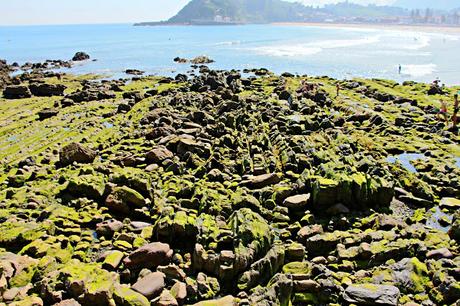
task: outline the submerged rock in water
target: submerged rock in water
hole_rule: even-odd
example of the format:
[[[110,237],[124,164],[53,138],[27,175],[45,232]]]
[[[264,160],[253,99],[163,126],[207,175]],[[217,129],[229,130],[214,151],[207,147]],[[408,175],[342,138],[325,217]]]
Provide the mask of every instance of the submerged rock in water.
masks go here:
[[[89,60],[90,58],[90,57],[87,53],[83,52],[78,52],[73,56],[72,61],[82,61]]]

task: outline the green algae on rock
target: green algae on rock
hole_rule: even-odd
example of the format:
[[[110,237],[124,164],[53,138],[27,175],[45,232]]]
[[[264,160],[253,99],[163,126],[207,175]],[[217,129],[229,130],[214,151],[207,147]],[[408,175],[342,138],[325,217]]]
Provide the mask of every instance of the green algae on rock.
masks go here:
[[[424,304],[455,304],[460,298],[458,271],[460,219],[455,210],[460,188],[455,160],[460,154],[458,133],[436,120],[435,108],[442,95],[427,95],[429,85],[417,83],[400,84],[384,80],[335,80],[327,77],[277,76],[265,70],[239,71],[214,71],[200,66],[200,74],[175,77],[141,77],[130,80],[97,81],[95,76],[46,75],[39,71],[12,79],[28,90],[34,78],[42,79],[45,86],[20,99],[0,99],[0,160],[0,302],[12,305],[138,305],[185,305],[318,305],[355,303],[371,305]],[[408,165],[389,162],[389,158],[410,153],[420,156]],[[452,94],[459,88],[445,88],[445,94]],[[159,280],[155,287],[144,279]],[[40,90],[48,90],[54,94],[46,97]],[[336,84],[343,88],[336,98]]]

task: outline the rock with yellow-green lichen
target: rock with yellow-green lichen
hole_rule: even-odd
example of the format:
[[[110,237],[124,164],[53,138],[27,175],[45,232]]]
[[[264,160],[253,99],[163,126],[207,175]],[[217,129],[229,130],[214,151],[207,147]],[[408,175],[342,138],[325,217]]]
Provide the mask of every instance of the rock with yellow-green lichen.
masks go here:
[[[315,177],[310,178],[312,189],[312,201],[313,209],[320,210],[329,208],[335,204],[340,203],[352,208],[359,209],[377,207],[387,207],[389,206],[394,194],[393,184],[382,178],[369,177],[361,173],[355,173],[351,175],[335,174],[333,178]]]
[[[104,306],[113,305],[113,293],[115,285],[119,282],[119,278],[118,274],[109,272],[102,269],[98,264],[90,263],[83,263],[77,260],[72,260],[55,271],[50,272],[41,280],[35,285],[45,303],[53,304],[59,302],[62,298],[62,289],[66,290],[68,296],[73,297],[83,305],[87,305]]]
[[[266,287],[259,286],[253,289],[249,297],[249,301],[251,305],[272,305],[289,306],[293,288],[292,279],[287,276],[283,274],[276,274],[269,282]]]
[[[78,143],[72,143],[66,146],[65,146],[60,150],[59,155],[61,165],[66,166],[74,162],[81,163],[92,163],[96,156],[96,152]]]
[[[149,306],[150,302],[146,297],[139,293],[129,288],[129,286],[123,285],[116,287],[113,294],[114,301],[118,304],[116,305],[125,306]]]
[[[153,188],[151,179],[149,175],[144,171],[140,169],[129,167],[125,167],[123,168],[114,168],[109,178],[109,181],[118,185],[119,186],[126,186],[140,193],[145,197],[151,197],[153,194]]]
[[[105,201],[105,206],[109,208],[113,212],[122,214],[129,215],[131,211],[137,208],[141,208],[146,205],[146,201],[144,197],[137,191],[125,186],[119,187],[114,187],[110,193],[107,197]]]
[[[13,302],[7,305],[11,306],[43,306],[44,304],[42,299],[36,296],[29,296],[19,301],[18,301]]]
[[[442,198],[439,204],[440,207],[443,208],[452,209],[456,209],[460,208],[460,199],[445,197],[447,198]]]
[[[54,234],[54,228],[53,224],[49,223],[41,223],[41,224],[34,222],[8,222],[0,224],[0,247],[4,247],[11,248],[16,250],[20,250],[24,246],[39,239],[47,234]]]
[[[31,81],[66,88],[66,96],[61,102],[52,97],[36,97],[22,101],[10,101],[0,97],[0,119],[4,118],[4,145],[0,152],[0,297],[4,302],[33,303],[29,298],[38,295],[44,305],[68,306],[127,305],[188,305],[199,302],[203,305],[338,305],[352,303],[359,305],[394,305],[400,291],[399,304],[452,305],[459,299],[459,215],[452,209],[458,196],[460,171],[456,164],[458,136],[436,122],[434,107],[438,101],[426,96],[427,84],[360,79],[340,81],[341,95],[335,99],[336,80],[326,77],[303,77],[287,73],[280,77],[263,70],[252,70],[255,76],[233,71],[215,71],[200,66],[200,75],[179,75],[174,78],[143,77],[132,80],[94,80],[95,76],[76,76],[37,72],[17,77],[18,86],[29,87]],[[46,121],[36,120],[36,113],[45,109]],[[405,161],[414,152],[418,160]],[[445,87],[446,93],[454,93],[454,89]],[[119,97],[127,100],[103,101]],[[437,202],[442,210],[433,209]]]
[[[449,230],[449,236],[453,239],[455,239],[458,243],[460,240],[460,212],[457,211],[454,215],[452,224],[450,229]]]
[[[195,306],[213,306],[217,305],[222,306],[234,306],[238,304],[238,303],[237,299],[232,296],[226,296],[224,297],[219,299],[203,301],[202,301],[192,305]]]
[[[82,175],[69,179],[66,187],[63,192],[64,194],[68,194],[74,197],[85,197],[91,199],[97,200],[101,199],[104,193],[105,189],[105,178],[101,175],[93,175],[89,174],[87,175]]]
[[[32,258],[28,256],[22,256],[12,253],[2,253],[0,256],[0,273],[8,283],[9,287],[21,287],[25,286],[31,282],[38,265],[38,260]]]
[[[370,305],[394,306],[398,305],[398,300],[400,296],[400,292],[398,288],[393,286],[386,285],[364,284],[359,285],[352,285],[347,287],[344,293],[343,298],[346,302],[353,304],[362,305]]]
[[[124,254],[120,251],[115,250],[115,251],[110,252],[105,258],[102,265],[103,268],[109,270],[114,270],[118,268],[118,267],[121,263],[124,256]]]
[[[274,274],[276,274],[284,263],[285,255],[285,247],[281,244],[275,244],[267,253],[263,258],[253,263],[250,267],[248,271],[244,272],[242,276],[238,279],[238,288],[241,290],[247,290],[253,287],[258,284],[267,282]]]

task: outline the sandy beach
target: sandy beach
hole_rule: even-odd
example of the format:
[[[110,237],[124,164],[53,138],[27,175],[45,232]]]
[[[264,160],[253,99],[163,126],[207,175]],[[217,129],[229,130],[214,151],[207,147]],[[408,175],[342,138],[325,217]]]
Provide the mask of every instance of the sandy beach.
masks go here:
[[[294,22],[290,23],[273,23],[274,25],[291,26],[319,27],[330,28],[355,28],[364,29],[362,28],[371,29],[396,30],[410,31],[414,31],[430,33],[458,34],[460,34],[460,27],[451,26],[433,25],[411,25],[389,24],[355,24],[333,23],[299,23]]]

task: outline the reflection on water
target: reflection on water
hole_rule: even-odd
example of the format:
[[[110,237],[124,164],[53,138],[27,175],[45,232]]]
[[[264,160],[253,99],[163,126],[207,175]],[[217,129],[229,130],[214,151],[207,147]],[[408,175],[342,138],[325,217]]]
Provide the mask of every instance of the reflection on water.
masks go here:
[[[424,160],[428,159],[422,154],[418,153],[402,153],[402,154],[395,156],[391,156],[387,157],[386,161],[390,163],[394,163],[398,162],[407,170],[412,173],[417,173],[417,171],[413,165],[412,166],[411,161],[417,160],[422,159],[420,160]]]
[[[439,223],[440,218],[441,219],[446,219],[450,221],[449,223],[451,223],[453,219],[453,216],[449,214],[444,213],[440,208],[440,207],[437,206],[431,209],[428,213],[429,215],[426,224],[427,226],[444,232],[448,232],[450,225],[444,226]]]

